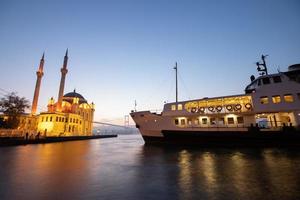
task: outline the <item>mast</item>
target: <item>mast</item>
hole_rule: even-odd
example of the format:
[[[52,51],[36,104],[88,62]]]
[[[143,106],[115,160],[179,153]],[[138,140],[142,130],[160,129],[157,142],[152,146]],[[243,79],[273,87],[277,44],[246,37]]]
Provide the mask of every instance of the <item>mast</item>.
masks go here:
[[[176,82],[176,104],[178,101],[178,77],[177,76],[178,72],[177,69],[178,71],[177,65],[177,61],[175,64],[174,70],[175,68]]]
[[[262,63],[258,62],[256,62],[258,72],[260,72],[260,75],[268,75],[268,74],[265,58],[269,55],[262,55],[261,58],[262,59]],[[262,65],[262,69],[261,67]]]

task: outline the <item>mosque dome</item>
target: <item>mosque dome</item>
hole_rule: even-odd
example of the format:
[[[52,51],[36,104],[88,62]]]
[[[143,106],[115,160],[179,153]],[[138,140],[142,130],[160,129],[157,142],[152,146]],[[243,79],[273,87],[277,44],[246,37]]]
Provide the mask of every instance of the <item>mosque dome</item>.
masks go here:
[[[74,90],[75,91],[67,93],[63,96],[63,100],[69,102],[69,103],[73,103],[73,99],[75,98],[79,98],[79,104],[86,103],[87,103],[87,101],[82,95],[78,93]]]

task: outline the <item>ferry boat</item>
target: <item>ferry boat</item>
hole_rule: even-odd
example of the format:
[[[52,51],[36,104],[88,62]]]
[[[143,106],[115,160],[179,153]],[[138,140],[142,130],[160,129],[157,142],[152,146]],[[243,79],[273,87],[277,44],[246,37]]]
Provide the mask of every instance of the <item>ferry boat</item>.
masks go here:
[[[172,103],[165,103],[162,113],[155,113],[148,111],[131,111],[130,114],[141,134],[146,144],[151,143],[184,144],[194,144],[204,146],[300,146],[300,64],[290,65],[287,72],[280,72],[272,74],[268,74],[265,57],[267,56],[262,55],[262,61],[256,63],[259,75],[256,79],[252,74],[250,84],[246,86],[244,94],[206,98],[184,101],[178,101],[177,72],[177,62],[174,68],[176,72],[176,101]]]

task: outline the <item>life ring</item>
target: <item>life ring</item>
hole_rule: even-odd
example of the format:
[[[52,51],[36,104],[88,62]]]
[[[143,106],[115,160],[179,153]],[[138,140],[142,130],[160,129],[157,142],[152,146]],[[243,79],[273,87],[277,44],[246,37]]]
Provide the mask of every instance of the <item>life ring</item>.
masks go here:
[[[200,107],[198,111],[202,112],[203,114],[205,111],[205,107]]]
[[[236,104],[235,107],[236,112],[237,111],[241,110],[242,107],[241,104]]]
[[[196,107],[192,107],[191,110],[192,114],[193,113],[197,112],[197,108]]]
[[[222,106],[216,106],[216,111],[219,112],[222,110]]]
[[[214,112],[214,108],[215,107],[211,106],[209,108],[208,106],[208,110],[211,112]]]
[[[232,111],[233,109],[232,105],[227,105],[226,108],[228,111]]]
[[[249,110],[252,109],[252,105],[250,103],[246,103],[248,104],[245,104],[245,108]]]

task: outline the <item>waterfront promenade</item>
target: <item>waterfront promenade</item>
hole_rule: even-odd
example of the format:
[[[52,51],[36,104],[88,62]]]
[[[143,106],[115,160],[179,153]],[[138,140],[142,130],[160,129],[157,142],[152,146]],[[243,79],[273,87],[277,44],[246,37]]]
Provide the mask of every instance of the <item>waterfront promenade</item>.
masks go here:
[[[70,141],[83,140],[95,139],[106,138],[117,137],[117,134],[96,135],[86,136],[68,136],[50,137],[46,137],[41,135],[35,134],[29,134],[26,137],[26,133],[19,132],[11,130],[10,131],[6,130],[4,131],[0,131],[0,147],[3,146],[23,145],[30,144],[41,144],[45,143],[62,142]],[[11,133],[9,134],[5,134],[9,132]]]

